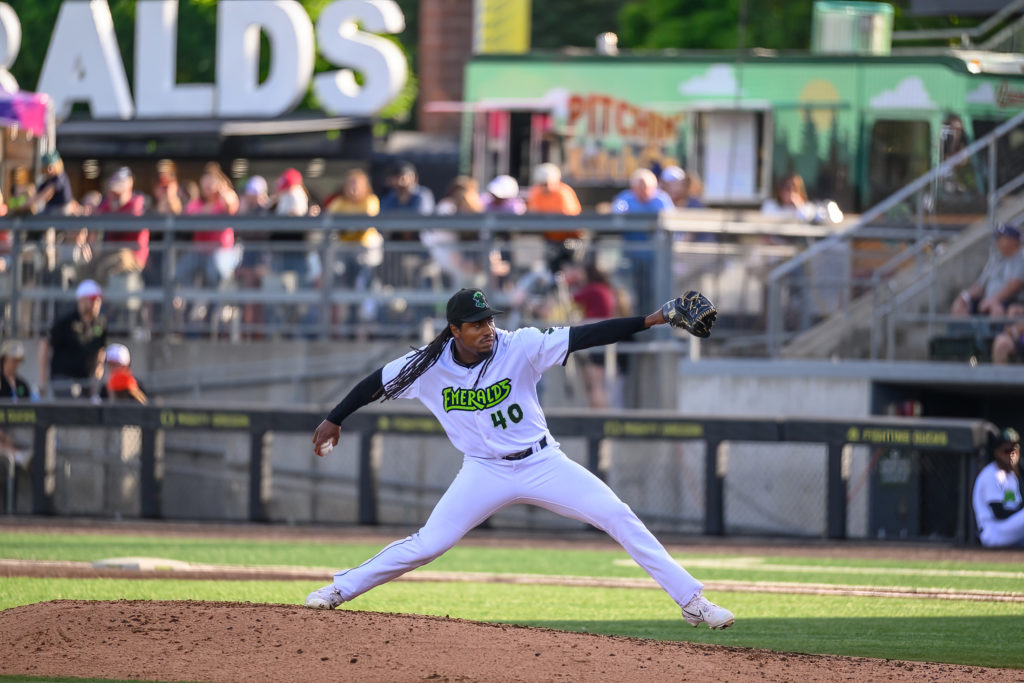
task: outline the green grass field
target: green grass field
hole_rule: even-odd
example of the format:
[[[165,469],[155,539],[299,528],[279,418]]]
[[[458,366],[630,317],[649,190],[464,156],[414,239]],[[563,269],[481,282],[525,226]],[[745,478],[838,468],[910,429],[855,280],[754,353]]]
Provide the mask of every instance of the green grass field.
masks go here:
[[[421,614],[666,640],[682,640],[778,650],[1024,668],[1024,651],[1007,644],[1006,634],[1024,631],[1024,603],[710,591],[707,595],[737,613],[736,626],[723,632],[689,628],[679,617],[677,607],[660,590],[495,584],[468,582],[397,582],[379,587],[350,604],[345,609]],[[380,549],[377,545],[212,538],[163,538],[155,536],[35,534],[8,531],[0,533],[0,558],[87,561],[120,556],[148,556],[203,563],[341,568],[359,563]],[[1013,563],[932,563],[832,558],[750,556],[738,552],[731,555],[694,554],[678,558],[702,581],[777,581],[837,585],[1020,592],[1024,569]],[[0,581],[0,609],[54,599],[194,599],[296,604],[325,581],[223,581],[6,578]],[[430,571],[485,572],[598,577],[645,577],[621,550],[576,550],[568,543],[563,550],[459,546],[429,566]]]

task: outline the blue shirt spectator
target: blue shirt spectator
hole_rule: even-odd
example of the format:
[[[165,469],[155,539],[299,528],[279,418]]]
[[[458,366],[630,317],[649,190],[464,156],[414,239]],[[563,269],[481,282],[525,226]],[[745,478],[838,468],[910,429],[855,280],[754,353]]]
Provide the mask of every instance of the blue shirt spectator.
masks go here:
[[[412,164],[403,162],[394,169],[388,179],[388,183],[391,189],[380,199],[380,213],[395,212],[417,213],[421,215],[429,215],[434,212],[435,202],[432,192],[427,188],[418,184],[418,178],[416,170]]]
[[[674,208],[671,197],[664,191],[659,188],[657,179],[653,172],[647,169],[639,169],[630,176],[630,189],[620,192],[614,199],[612,203],[612,213],[656,213]],[[624,235],[624,239],[628,241],[638,241],[645,240],[649,237],[643,232],[629,232]]]
[[[663,210],[672,209],[674,205],[670,196],[658,187],[658,182],[654,173],[647,169],[639,169],[633,173],[630,179],[630,188],[619,193],[612,202],[612,212],[617,213],[656,213]]]

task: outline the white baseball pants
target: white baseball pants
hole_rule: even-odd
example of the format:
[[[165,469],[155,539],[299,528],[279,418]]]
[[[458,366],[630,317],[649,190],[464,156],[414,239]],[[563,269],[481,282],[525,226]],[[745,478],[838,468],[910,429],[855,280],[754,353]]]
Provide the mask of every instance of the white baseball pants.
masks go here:
[[[981,545],[992,547],[1024,546],[1024,510],[1019,510],[1007,518],[1000,520],[994,520],[986,523],[980,534]]]
[[[520,461],[486,460],[466,456],[461,470],[435,507],[424,526],[415,534],[391,544],[360,566],[335,573],[334,584],[346,602],[371,589],[435,559],[452,547],[470,530],[504,507],[519,503],[533,504],[566,517],[589,523],[609,534],[680,605],[686,605],[703,587],[677,563],[624,502],[600,479],[570,459],[555,446],[551,446]]]

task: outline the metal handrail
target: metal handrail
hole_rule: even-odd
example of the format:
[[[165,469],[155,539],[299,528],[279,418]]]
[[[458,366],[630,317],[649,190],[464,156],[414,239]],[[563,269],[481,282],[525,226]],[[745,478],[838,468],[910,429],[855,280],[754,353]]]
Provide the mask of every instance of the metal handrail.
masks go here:
[[[843,231],[815,243],[791,259],[772,270],[767,281],[768,301],[767,313],[768,319],[767,329],[770,355],[776,356],[780,349],[778,341],[782,325],[781,280],[806,264],[811,259],[844,242],[859,236],[860,231],[868,224],[952,171],[956,166],[983,150],[994,145],[997,140],[1024,123],[1024,110],[1000,125],[988,134],[972,143],[862,214],[856,223]],[[987,188],[990,221],[994,214],[996,198],[995,177],[992,176]],[[919,232],[924,238],[923,226],[919,225]],[[919,212],[917,220],[921,220]]]
[[[974,27],[958,29],[935,29],[896,31],[892,31],[892,42],[945,39],[951,38],[968,39],[966,44],[970,45],[970,39],[986,34],[1011,15],[1024,10],[1024,0],[1013,0],[980,24]]]

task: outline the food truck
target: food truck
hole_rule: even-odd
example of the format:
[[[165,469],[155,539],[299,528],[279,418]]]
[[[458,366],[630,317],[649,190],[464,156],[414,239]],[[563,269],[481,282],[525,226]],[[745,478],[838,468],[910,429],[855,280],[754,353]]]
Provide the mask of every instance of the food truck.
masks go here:
[[[764,50],[737,52],[667,51],[610,55],[580,52],[474,56],[465,69],[462,168],[482,182],[505,172],[527,183],[534,165],[548,160],[561,166],[565,180],[594,203],[625,187],[633,169],[677,164],[703,179],[703,202],[713,206],[755,206],[771,195],[779,179],[792,172],[802,176],[812,199],[835,199],[846,211],[860,211],[881,200],[1024,108],[1024,59],[1020,54],[946,49],[897,54],[855,54],[786,53]],[[945,202],[965,209],[978,203],[985,169],[967,168],[945,188]],[[1011,164],[1024,141],[1012,140],[999,151],[999,166]]]

